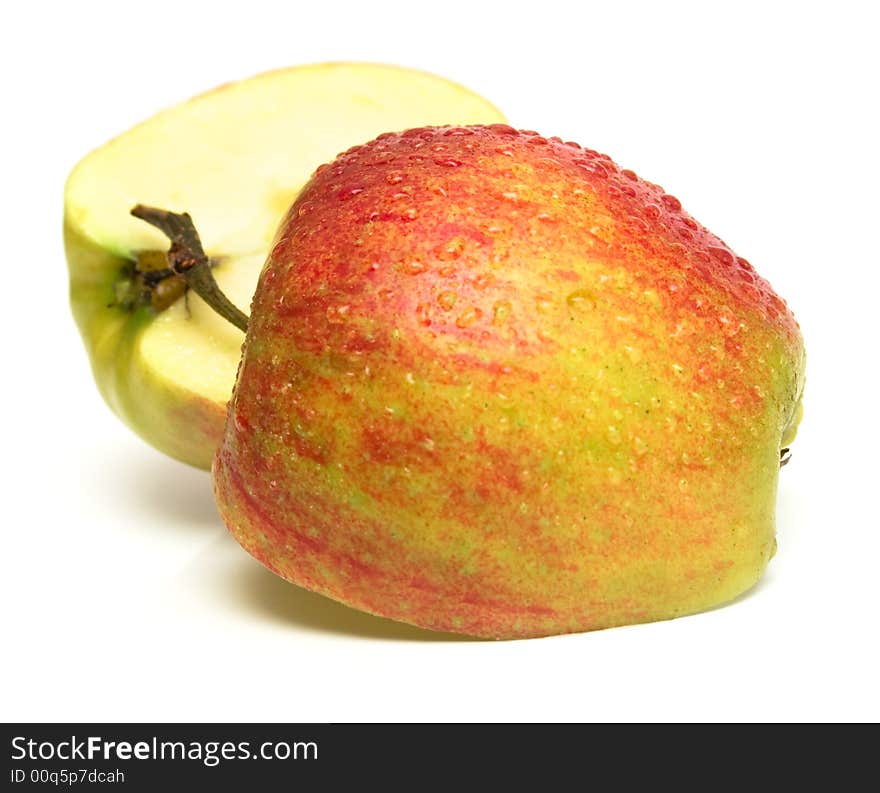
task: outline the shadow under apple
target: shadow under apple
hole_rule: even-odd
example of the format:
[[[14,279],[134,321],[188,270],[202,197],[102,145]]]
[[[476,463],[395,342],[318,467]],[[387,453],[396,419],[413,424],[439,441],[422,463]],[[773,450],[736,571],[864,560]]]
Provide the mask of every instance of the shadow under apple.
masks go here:
[[[92,455],[80,469],[80,482],[83,489],[94,492],[94,502],[107,505],[119,518],[118,522],[122,527],[144,526],[180,535],[182,543],[190,540],[193,535],[219,530],[222,525],[212,493],[210,475],[206,472],[173,460],[144,447],[135,448],[136,441],[132,441],[132,450],[123,449],[120,463],[108,462],[108,456],[101,454]],[[130,519],[137,514],[138,520]]]
[[[425,642],[478,641],[470,637],[447,633],[433,632],[358,611],[331,599],[314,593],[287,582],[248,557],[241,551],[236,567],[229,571],[225,584],[227,596],[236,600],[239,606],[272,622],[315,632],[345,635],[370,639]]]
[[[223,526],[214,500],[209,473],[172,461],[161,459],[151,464],[144,475],[139,475],[131,488],[132,498],[145,510],[159,518],[170,527],[180,526],[192,529],[216,530]]]

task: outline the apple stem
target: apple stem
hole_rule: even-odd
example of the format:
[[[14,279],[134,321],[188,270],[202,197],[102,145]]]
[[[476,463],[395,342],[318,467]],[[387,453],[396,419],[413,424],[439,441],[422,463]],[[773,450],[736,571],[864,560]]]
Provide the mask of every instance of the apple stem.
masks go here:
[[[152,225],[164,233],[172,242],[167,254],[170,270],[183,277],[188,287],[195,292],[217,313],[242,331],[246,333],[249,318],[225,296],[214,278],[209,260],[203,249],[200,238],[189,213],[178,213],[139,204],[130,211],[132,215]]]

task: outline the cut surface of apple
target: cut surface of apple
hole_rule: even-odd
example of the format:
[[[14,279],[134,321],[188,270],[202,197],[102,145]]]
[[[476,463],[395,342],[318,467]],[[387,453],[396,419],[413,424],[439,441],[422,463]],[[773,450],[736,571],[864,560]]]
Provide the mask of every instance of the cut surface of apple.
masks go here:
[[[170,456],[207,469],[221,437],[244,334],[218,316],[194,293],[169,292],[172,299],[162,298],[153,283],[146,283],[140,263],[169,245],[162,233],[128,214],[138,202],[192,215],[220,288],[246,312],[279,220],[317,167],[353,145],[365,142],[381,133],[425,125],[491,123],[504,119],[488,101],[456,84],[423,72],[375,64],[342,63],[297,67],[272,72],[224,86],[157,114],[88,155],[73,169],[65,188],[64,235],[70,274],[72,309],[89,354],[97,384],[110,407],[143,438]]]

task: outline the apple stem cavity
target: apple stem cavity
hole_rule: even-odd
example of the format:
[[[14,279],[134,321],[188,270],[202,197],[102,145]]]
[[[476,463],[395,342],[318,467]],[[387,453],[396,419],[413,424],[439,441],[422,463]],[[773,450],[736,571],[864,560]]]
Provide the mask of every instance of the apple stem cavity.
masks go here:
[[[243,332],[247,330],[248,316],[232,303],[221,290],[213,275],[210,262],[203,249],[201,241],[190,215],[138,204],[131,211],[131,215],[152,225],[164,233],[172,243],[166,255],[170,271],[169,275],[182,277],[188,287],[201,297],[214,311]]]

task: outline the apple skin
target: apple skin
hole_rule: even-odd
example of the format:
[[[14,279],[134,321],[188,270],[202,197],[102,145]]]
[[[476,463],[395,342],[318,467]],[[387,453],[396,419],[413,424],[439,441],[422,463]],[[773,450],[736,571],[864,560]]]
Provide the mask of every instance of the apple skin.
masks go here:
[[[191,391],[144,364],[138,349],[144,328],[155,319],[155,313],[148,305],[130,311],[117,306],[116,286],[132,261],[113,254],[81,233],[66,217],[63,228],[65,249],[70,268],[70,297],[71,309],[88,353],[94,379],[101,395],[117,416],[146,441],[169,456],[200,468],[208,468],[222,437],[226,414],[225,404],[220,404]]]
[[[318,170],[285,217],[258,286],[222,446],[214,462],[214,488],[222,516],[241,546],[284,579],[366,611],[426,628],[493,638],[532,637],[677,617],[729,601],[756,583],[776,549],[774,514],[781,445],[790,442],[799,419],[805,357],[800,329],[786,305],[744,259],[682,211],[678,200],[590,149],[497,125],[487,127],[415,129],[358,146]]]

